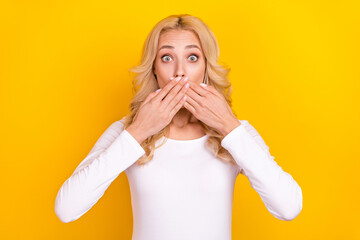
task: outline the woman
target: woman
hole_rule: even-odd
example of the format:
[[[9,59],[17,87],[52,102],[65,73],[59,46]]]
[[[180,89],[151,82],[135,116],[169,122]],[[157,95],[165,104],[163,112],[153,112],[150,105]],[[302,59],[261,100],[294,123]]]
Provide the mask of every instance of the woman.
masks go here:
[[[209,28],[198,18],[185,14],[169,16],[158,23],[149,34],[144,45],[141,65],[134,70],[137,74],[133,88],[140,86],[130,104],[131,114],[115,122],[105,131],[88,155],[79,165],[71,176],[61,187],[56,197],[55,212],[62,222],[75,221],[88,211],[103,195],[106,189],[124,170],[130,183],[134,223],[132,240],[205,239],[231,240],[232,199],[236,177],[241,173],[249,179],[251,186],[260,196],[268,211],[276,218],[289,221],[295,218],[302,210],[302,190],[290,174],[283,171],[270,154],[269,149],[257,131],[247,120],[238,120],[231,110],[231,84],[227,78],[228,70],[218,64],[219,49],[215,37]]]

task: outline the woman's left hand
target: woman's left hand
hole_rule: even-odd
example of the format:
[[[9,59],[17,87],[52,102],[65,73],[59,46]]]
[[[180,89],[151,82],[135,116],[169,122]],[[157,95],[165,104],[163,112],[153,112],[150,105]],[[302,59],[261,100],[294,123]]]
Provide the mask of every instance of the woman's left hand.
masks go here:
[[[197,83],[189,82],[190,86],[186,94],[187,98],[185,104],[184,102],[184,107],[188,110],[199,120],[203,122],[207,125],[216,129],[220,132],[225,136],[229,133],[235,128],[241,124],[237,118],[234,115],[231,109],[223,95],[218,92],[214,87],[209,85],[203,86]]]

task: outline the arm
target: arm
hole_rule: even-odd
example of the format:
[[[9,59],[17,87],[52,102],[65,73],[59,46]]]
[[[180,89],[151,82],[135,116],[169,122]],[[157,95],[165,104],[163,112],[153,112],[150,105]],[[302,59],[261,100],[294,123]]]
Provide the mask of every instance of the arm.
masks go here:
[[[57,194],[55,202],[55,212],[61,221],[65,223],[75,221],[88,211],[102,196],[111,183],[116,179],[118,175],[138,160],[145,152],[141,146],[131,134],[125,130],[122,130],[124,117],[121,121],[116,121],[103,133],[87,156],[78,166],[70,177],[63,184]]]
[[[289,221],[294,219],[302,210],[302,191],[300,187],[290,174],[286,172],[274,161],[274,157],[270,155],[269,148],[265,143],[254,127],[245,120],[238,120],[242,123],[235,128],[223,138],[221,143],[223,147],[227,149],[239,166],[239,171],[247,177],[252,187],[260,196],[269,212],[275,217],[281,220]]]

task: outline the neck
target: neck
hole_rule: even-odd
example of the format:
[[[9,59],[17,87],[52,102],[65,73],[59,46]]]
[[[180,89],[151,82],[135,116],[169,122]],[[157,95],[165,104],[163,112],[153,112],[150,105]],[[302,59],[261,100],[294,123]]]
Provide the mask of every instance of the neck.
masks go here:
[[[195,118],[192,113],[185,108],[181,108],[174,116],[170,124],[170,125],[174,125],[177,127],[182,128],[186,126],[186,125],[190,123],[194,123],[198,122],[198,119]]]

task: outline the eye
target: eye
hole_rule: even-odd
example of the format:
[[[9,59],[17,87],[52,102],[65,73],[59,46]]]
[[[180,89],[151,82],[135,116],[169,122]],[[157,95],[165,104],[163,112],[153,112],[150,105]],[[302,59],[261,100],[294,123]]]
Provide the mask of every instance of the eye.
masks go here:
[[[172,58],[168,55],[164,55],[160,58],[164,60],[166,56],[166,59],[167,59]],[[165,62],[167,62],[169,61],[165,60]]]
[[[198,60],[198,58],[199,58],[197,54],[191,54],[188,59],[190,59],[190,61],[194,62]],[[167,55],[163,55],[161,58],[164,62],[168,62],[172,59],[169,55],[165,54]]]
[[[190,55],[189,59],[190,58],[194,59],[194,57],[193,57],[194,55],[196,60],[194,60],[195,62],[198,58],[199,57],[195,54],[194,54]],[[191,61],[193,61],[192,59]]]

